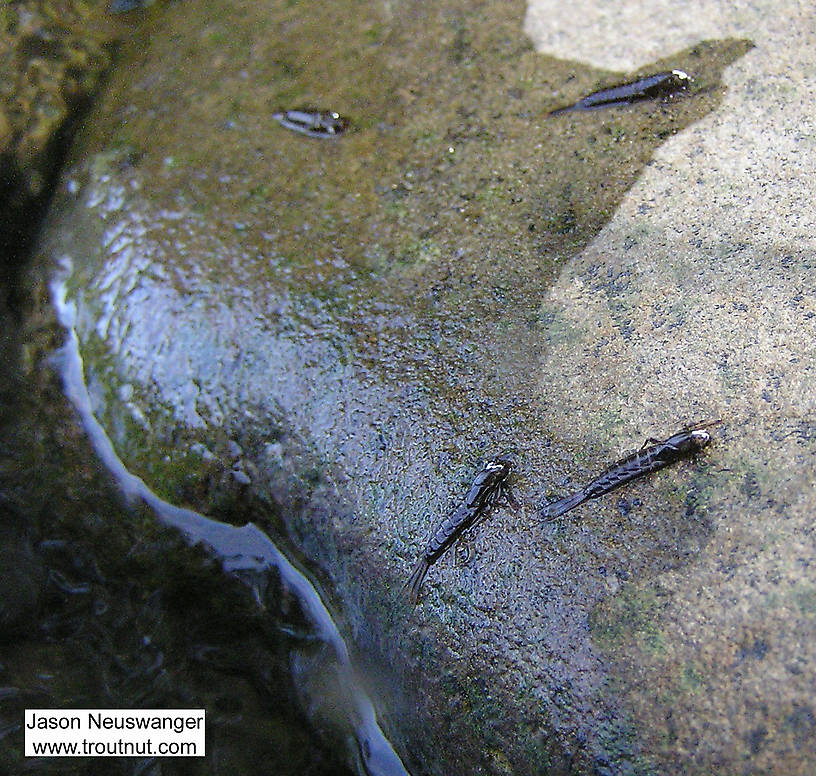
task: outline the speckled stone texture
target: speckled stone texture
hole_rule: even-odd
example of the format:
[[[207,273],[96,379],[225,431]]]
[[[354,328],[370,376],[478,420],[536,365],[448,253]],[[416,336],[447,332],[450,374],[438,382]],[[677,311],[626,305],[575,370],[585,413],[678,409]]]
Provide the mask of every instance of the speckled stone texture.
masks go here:
[[[724,71],[728,90],[719,109],[664,143],[601,233],[565,267],[541,307],[559,326],[545,333],[548,348],[540,364],[541,389],[553,399],[548,422],[561,438],[577,448],[600,438],[609,445],[687,420],[724,419],[709,453],[713,485],[706,509],[711,538],[687,567],[631,582],[634,590],[599,607],[590,619],[596,640],[618,664],[618,692],[637,729],[642,755],[661,763],[662,773],[811,773],[816,749],[813,690],[816,679],[816,539],[812,528],[816,504],[816,294],[813,281],[816,264],[815,129],[816,17],[811,3],[646,2],[626,4],[587,2],[566,5],[536,0],[529,5],[525,28],[539,51],[615,69],[637,68],[693,40],[726,35],[753,40],[756,47]],[[607,421],[599,437],[598,420]]]
[[[233,489],[276,504],[284,526],[270,525],[314,565],[383,700],[383,725],[416,773],[611,774],[805,773],[813,760],[816,590],[807,567],[816,554],[810,529],[816,425],[810,394],[814,313],[809,175],[807,98],[809,41],[793,44],[792,31],[812,28],[767,12],[704,29],[655,25],[683,33],[629,59],[591,60],[582,48],[593,35],[600,57],[622,41],[655,39],[621,13],[615,41],[591,29],[593,8],[583,10],[581,31],[556,22],[576,9],[541,7],[561,48],[535,53],[522,32],[523,3],[425,2],[302,4],[191,0],[135,45],[88,126],[55,201],[42,247],[47,260],[74,262],[68,284],[95,409],[125,462],[165,497],[208,510],[229,501],[230,493],[198,492],[201,482],[229,480]],[[400,592],[431,529],[465,493],[484,457],[509,449],[519,457],[512,481],[523,510],[498,509],[471,534],[470,552],[444,557],[430,572],[417,608],[408,609]],[[608,462],[690,422],[723,418],[704,454],[576,509],[556,524],[539,521],[536,506],[597,475]],[[550,110],[647,68],[691,71],[696,85],[676,100],[549,118]],[[289,133],[270,118],[275,109],[301,104],[336,110],[353,120],[350,132],[329,144]],[[671,4],[671,20],[692,26],[693,9]],[[640,19],[664,18],[665,11],[643,9]]]
[[[0,5],[0,217],[4,226],[0,242],[0,264],[10,254],[17,254],[20,242],[27,242],[26,226],[20,223],[30,217],[27,209],[45,197],[62,160],[71,124],[96,91],[111,59],[106,46],[115,36],[113,29],[104,21],[104,0],[14,0]]]

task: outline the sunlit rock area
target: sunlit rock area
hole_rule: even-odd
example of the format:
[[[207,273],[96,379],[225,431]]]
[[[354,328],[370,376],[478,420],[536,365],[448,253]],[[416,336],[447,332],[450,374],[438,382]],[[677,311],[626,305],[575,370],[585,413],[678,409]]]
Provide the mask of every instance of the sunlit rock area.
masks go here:
[[[812,7],[798,3],[644,3],[622,9],[609,3],[581,3],[567,8],[537,1],[529,6],[524,27],[540,52],[615,69],[642,68],[659,53],[714,36],[749,38],[756,46],[726,70],[724,103],[715,111],[663,144],[599,235],[567,264],[542,302],[542,311],[559,325],[548,333],[539,372],[541,390],[552,398],[546,422],[561,441],[579,450],[593,442],[615,452],[625,450],[624,442],[686,420],[723,419],[707,458],[705,480],[696,499],[710,531],[691,563],[634,579],[593,609],[588,620],[594,643],[609,662],[621,708],[626,710],[644,758],[661,772],[710,773],[808,773],[816,740],[812,699],[813,634],[814,394],[816,304],[811,281],[814,264],[814,84],[814,33]],[[612,504],[583,525],[594,533],[616,518]],[[682,532],[688,515],[677,509],[673,529]]]
[[[814,408],[810,393],[815,300],[808,281],[814,219],[807,185],[812,175],[814,35],[805,6],[639,4],[637,14],[613,4],[421,2],[303,4],[191,0],[136,13],[106,88],[82,127],[41,236],[39,259],[77,307],[76,327],[92,408],[125,465],[165,500],[239,526],[250,519],[310,574],[347,641],[385,733],[410,773],[561,774],[807,773],[816,748],[812,702],[816,584],[810,583]],[[511,452],[516,463],[509,480],[521,509],[498,503],[457,548],[432,566],[414,608],[401,591],[433,528],[463,499],[487,458]],[[717,421],[705,451],[546,522],[538,507],[579,488],[650,438],[663,439],[692,423]],[[548,114],[593,92],[675,68],[694,79],[678,94],[600,110]],[[348,129],[330,138],[305,136],[277,123],[273,114],[308,106],[348,118]],[[334,711],[328,682],[302,688],[302,707]]]

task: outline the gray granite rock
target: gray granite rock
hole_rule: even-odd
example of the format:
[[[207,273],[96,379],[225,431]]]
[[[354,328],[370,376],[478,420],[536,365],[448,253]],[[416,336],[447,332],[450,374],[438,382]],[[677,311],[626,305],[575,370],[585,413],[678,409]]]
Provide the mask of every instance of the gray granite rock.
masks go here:
[[[381,717],[406,764],[427,773],[648,773],[734,771],[749,761],[768,772],[795,773],[809,762],[811,587],[807,581],[810,431],[807,372],[810,317],[806,250],[747,229],[738,240],[741,190],[712,163],[711,147],[732,152],[737,138],[721,129],[738,83],[725,90],[719,78],[728,64],[749,62],[748,30],[728,39],[682,42],[672,55],[636,63],[639,73],[679,67],[695,75],[695,86],[677,100],[547,118],[552,109],[631,76],[534,53],[522,33],[522,4],[333,4],[320,11],[246,3],[230,16],[196,2],[133,52],[84,134],[49,221],[42,253],[72,268],[68,291],[79,307],[78,327],[95,409],[126,463],[166,498],[229,515],[230,494],[279,504],[285,521],[264,528],[287,538],[313,565],[382,700]],[[513,484],[525,507],[516,514],[500,507],[473,532],[468,557],[449,555],[432,568],[416,610],[399,593],[431,528],[465,492],[484,457],[510,448],[520,460]],[[667,436],[689,421],[724,419],[707,453],[545,524],[535,515],[539,501],[568,491],[650,436]],[[307,105],[334,110],[351,119],[350,132],[327,142],[289,133],[270,118],[277,109]],[[720,196],[692,209],[707,176]],[[203,479],[222,483],[216,496],[195,485]]]
[[[716,34],[751,39],[757,46],[726,70],[727,93],[719,109],[663,144],[611,220],[587,248],[567,264],[541,305],[563,330],[546,334],[549,345],[540,365],[541,384],[553,398],[547,424],[565,443],[583,448],[589,438],[622,451],[621,440],[667,424],[678,414],[697,419],[720,417],[726,422],[713,450],[704,504],[709,539],[688,565],[636,580],[592,611],[594,642],[617,664],[617,689],[645,752],[661,764],[683,762],[684,772],[808,773],[816,745],[812,698],[814,656],[812,628],[814,476],[814,365],[816,361],[816,296],[813,291],[814,241],[814,93],[812,79],[816,51],[812,9],[796,3],[645,3],[629,16],[597,2],[581,4],[583,24],[579,30],[557,3],[531,2],[525,27],[543,53],[574,57],[610,68],[642,67],[659,52],[687,44],[692,38]],[[598,417],[610,421],[599,430]]]

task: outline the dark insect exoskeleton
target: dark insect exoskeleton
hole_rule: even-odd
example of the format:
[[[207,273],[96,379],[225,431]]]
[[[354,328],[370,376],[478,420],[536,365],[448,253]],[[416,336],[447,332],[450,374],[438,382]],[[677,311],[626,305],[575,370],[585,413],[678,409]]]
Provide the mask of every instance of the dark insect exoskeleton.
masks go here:
[[[321,138],[335,138],[345,132],[350,126],[349,120],[332,111],[326,111],[313,108],[301,108],[290,110],[283,110],[273,113],[272,117],[279,122],[282,126],[310,137]]]
[[[629,104],[646,100],[671,97],[678,92],[686,89],[693,79],[686,73],[680,70],[673,70],[642,78],[635,81],[595,92],[571,105],[554,110],[548,115],[553,116],[572,111],[581,111],[592,110],[612,106]]]
[[[464,499],[441,523],[433,532],[405,588],[410,602],[416,605],[420,587],[429,569],[456,541],[462,533],[486,515],[489,510],[501,499],[514,509],[518,509],[520,505],[513,495],[507,480],[514,463],[513,458],[507,454],[488,460],[474,479]]]
[[[712,439],[706,428],[722,422],[718,420],[690,426],[662,441],[650,438],[644,444],[642,448],[617,462],[600,475],[574,494],[543,506],[539,513],[546,519],[553,519],[562,515],[587,500],[599,497],[618,488],[628,482],[665,467],[685,457],[689,457],[707,446]]]

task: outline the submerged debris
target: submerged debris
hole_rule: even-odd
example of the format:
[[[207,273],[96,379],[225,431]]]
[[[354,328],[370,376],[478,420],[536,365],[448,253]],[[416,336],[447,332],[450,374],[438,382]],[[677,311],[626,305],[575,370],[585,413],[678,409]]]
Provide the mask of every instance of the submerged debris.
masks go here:
[[[518,509],[520,505],[513,495],[506,481],[513,465],[513,460],[510,456],[504,455],[487,461],[472,483],[464,499],[433,532],[422,555],[405,587],[411,604],[416,604],[420,587],[431,565],[437,561],[455,542],[464,531],[473,525],[501,498],[514,509]]]
[[[669,98],[678,92],[686,89],[693,79],[683,71],[675,69],[669,72],[664,72],[649,76],[629,83],[595,92],[585,97],[574,104],[551,111],[550,116],[572,111],[589,110],[659,98]]]
[[[709,444],[712,438],[705,428],[722,422],[718,420],[691,426],[662,441],[649,438],[641,449],[620,460],[576,493],[546,505],[540,511],[543,518],[550,519],[556,518],[587,500],[599,497],[619,487],[628,482],[665,467],[685,457],[691,456]]]
[[[288,129],[316,138],[331,138],[336,137],[345,132],[350,126],[349,120],[332,111],[326,111],[313,108],[302,108],[290,110],[273,112],[272,117]]]

